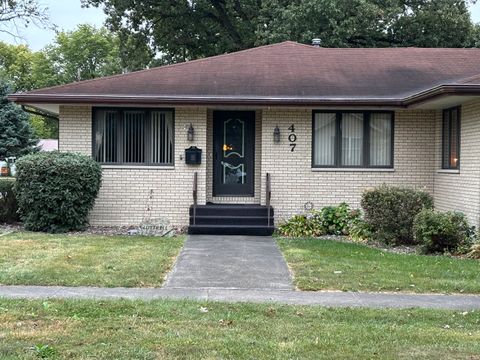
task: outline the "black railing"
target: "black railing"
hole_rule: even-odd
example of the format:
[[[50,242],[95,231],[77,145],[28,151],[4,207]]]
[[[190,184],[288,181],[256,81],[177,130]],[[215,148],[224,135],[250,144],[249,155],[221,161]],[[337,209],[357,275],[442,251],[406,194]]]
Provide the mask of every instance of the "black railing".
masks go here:
[[[198,201],[198,173],[196,172],[194,173],[193,190],[193,225],[196,225],[196,213]]]
[[[271,224],[271,177],[270,173],[266,173],[266,202],[268,216],[267,214],[267,218],[269,228]]]

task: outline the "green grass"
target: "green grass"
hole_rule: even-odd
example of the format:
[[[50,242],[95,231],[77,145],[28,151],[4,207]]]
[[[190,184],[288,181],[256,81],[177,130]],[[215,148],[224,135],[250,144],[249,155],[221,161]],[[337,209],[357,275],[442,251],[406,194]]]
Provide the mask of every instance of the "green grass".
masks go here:
[[[294,239],[278,238],[277,241],[294,276],[294,280],[297,287],[302,290],[380,291],[398,291],[436,293],[480,293],[480,261],[469,259],[457,259],[444,256],[429,256],[398,254],[391,253],[357,244],[307,238],[303,239]]]
[[[46,301],[0,300],[0,359],[36,359],[38,350],[46,347],[60,359],[323,359],[480,359],[480,312],[411,310],[334,309],[315,307],[276,305],[208,303],[180,301],[133,302],[129,301]]]
[[[90,236],[52,235],[24,232],[18,232],[0,237],[0,284],[7,285],[53,285],[76,286],[95,286],[114,287],[118,286],[133,287],[151,287],[161,285],[167,272],[171,267],[184,241],[184,237],[166,238],[133,236]]]

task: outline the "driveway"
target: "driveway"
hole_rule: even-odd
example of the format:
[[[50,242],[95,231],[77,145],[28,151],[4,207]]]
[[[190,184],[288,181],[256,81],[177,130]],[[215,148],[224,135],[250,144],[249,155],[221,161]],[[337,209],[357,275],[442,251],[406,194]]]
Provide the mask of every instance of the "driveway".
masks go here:
[[[164,288],[211,288],[234,289],[265,290],[292,290],[293,286],[291,277],[286,263],[275,242],[272,237],[240,236],[230,236],[190,235],[185,244],[172,271],[168,276]]]

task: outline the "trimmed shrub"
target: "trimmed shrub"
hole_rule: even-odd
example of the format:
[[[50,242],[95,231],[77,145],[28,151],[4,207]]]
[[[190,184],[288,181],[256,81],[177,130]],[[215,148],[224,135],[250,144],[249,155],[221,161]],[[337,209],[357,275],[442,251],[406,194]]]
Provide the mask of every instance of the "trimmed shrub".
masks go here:
[[[17,174],[16,191],[20,214],[26,229],[34,231],[55,232],[63,232],[84,229],[88,224],[88,214],[93,206],[101,184],[101,166],[89,157],[81,154],[53,152],[44,152],[25,156],[17,161]]]
[[[287,221],[279,226],[279,231],[282,235],[295,237],[310,236],[318,237],[324,235],[348,235],[350,226],[360,218],[360,212],[357,210],[350,210],[349,206],[345,203],[342,203],[337,206],[328,206],[321,209],[320,211],[314,210],[304,215],[295,215]]]
[[[18,221],[17,207],[17,203],[14,191],[15,178],[5,177],[0,178],[0,223],[13,223]]]
[[[425,208],[429,209],[433,208],[433,199],[431,195],[425,192],[409,188],[382,185],[372,190],[365,191],[362,196],[361,205],[364,211],[365,220],[372,230],[375,239],[390,245],[395,245],[414,244],[415,240],[413,233],[413,223],[416,215]]]
[[[413,227],[415,237],[422,246],[425,253],[433,253],[451,251],[457,251],[462,248],[469,248],[473,242],[474,228],[470,226],[464,214],[457,212],[439,212],[429,209],[424,209],[416,216]]]

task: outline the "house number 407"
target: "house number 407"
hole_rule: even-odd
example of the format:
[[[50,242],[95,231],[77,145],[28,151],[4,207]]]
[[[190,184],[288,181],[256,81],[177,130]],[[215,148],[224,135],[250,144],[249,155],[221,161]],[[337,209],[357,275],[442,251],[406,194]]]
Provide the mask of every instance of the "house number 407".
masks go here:
[[[295,127],[293,123],[288,129],[289,131],[290,129],[290,133],[288,137],[289,143],[290,141],[291,152],[295,152],[294,151],[296,147],[297,136],[295,132]]]

